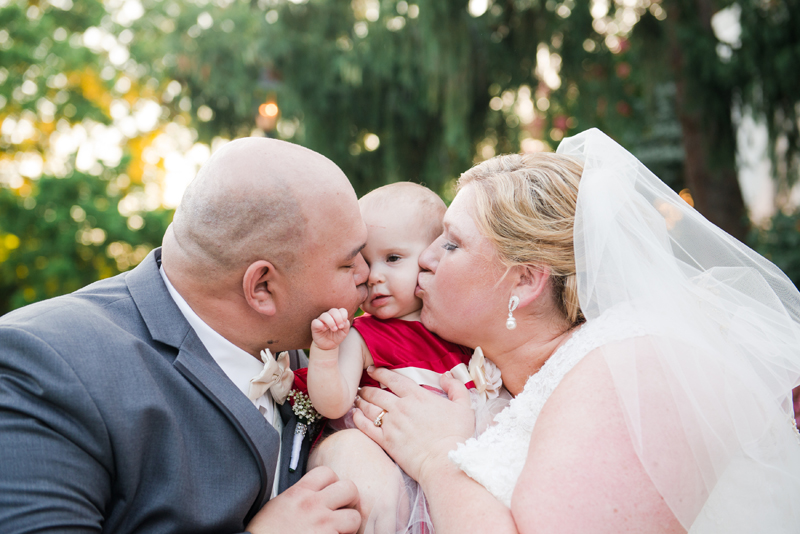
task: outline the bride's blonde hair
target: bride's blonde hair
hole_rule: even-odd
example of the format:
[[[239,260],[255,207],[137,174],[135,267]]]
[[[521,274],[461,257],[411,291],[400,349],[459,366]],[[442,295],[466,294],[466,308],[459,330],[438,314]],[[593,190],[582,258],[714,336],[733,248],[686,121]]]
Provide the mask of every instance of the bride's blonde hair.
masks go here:
[[[520,265],[545,265],[550,268],[552,285],[557,305],[572,325],[585,322],[578,299],[573,237],[573,232],[579,181],[584,167],[573,158],[553,153],[530,153],[498,156],[483,162],[462,174],[458,182],[458,190],[472,184],[476,197],[477,213],[473,215],[479,228],[493,243],[501,261],[508,267]]]

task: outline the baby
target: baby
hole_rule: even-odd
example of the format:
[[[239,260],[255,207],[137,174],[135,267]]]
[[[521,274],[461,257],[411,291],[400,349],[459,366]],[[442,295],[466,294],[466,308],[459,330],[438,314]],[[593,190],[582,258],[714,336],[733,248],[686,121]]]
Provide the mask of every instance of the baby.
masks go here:
[[[378,188],[360,199],[359,205],[368,230],[367,242],[362,254],[370,268],[367,299],[361,307],[368,314],[355,319],[351,329],[346,309],[332,309],[313,321],[311,326],[313,341],[310,351],[308,375],[309,396],[317,411],[329,419],[341,418],[352,407],[359,385],[379,386],[363,371],[371,365],[390,368],[429,388],[439,389],[439,375],[448,371],[470,388],[474,386],[467,367],[473,351],[446,341],[431,333],[419,322],[422,303],[415,293],[419,271],[418,257],[442,233],[442,221],[446,207],[442,200],[428,188],[409,182],[400,182]]]
[[[356,318],[351,328],[346,309],[332,309],[313,321],[311,326],[313,341],[310,351],[307,380],[309,396],[316,410],[329,419],[341,418],[352,408],[359,386],[380,386],[363,371],[371,365],[393,369],[423,386],[440,392],[439,376],[448,371],[468,388],[475,388],[471,373],[490,395],[500,390],[499,372],[487,367],[491,385],[487,383],[482,353],[468,369],[473,351],[446,341],[428,331],[420,322],[421,301],[416,295],[419,256],[442,232],[442,222],[446,207],[442,200],[428,188],[408,182],[400,182],[378,188],[360,199],[359,206],[368,230],[367,242],[362,254],[369,266],[368,297],[361,307],[368,315]],[[340,478],[352,480],[359,490],[363,532],[431,532],[425,528],[427,514],[423,496],[416,483],[399,470],[380,447],[356,430],[344,430],[333,441],[312,451],[309,468],[319,465],[331,467]],[[353,465],[352,456],[354,450],[358,451],[359,461]],[[374,423],[380,426],[380,416]]]

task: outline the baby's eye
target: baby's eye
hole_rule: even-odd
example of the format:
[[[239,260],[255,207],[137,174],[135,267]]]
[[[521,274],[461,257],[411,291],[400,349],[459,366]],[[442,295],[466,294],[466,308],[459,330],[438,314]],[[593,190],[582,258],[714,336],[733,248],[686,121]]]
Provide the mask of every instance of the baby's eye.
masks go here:
[[[450,251],[455,250],[457,247],[458,249],[457,245],[451,242],[445,242],[442,246],[445,250]]]
[[[396,254],[389,254],[386,259],[387,264],[388,263],[398,262],[401,258],[401,256]]]

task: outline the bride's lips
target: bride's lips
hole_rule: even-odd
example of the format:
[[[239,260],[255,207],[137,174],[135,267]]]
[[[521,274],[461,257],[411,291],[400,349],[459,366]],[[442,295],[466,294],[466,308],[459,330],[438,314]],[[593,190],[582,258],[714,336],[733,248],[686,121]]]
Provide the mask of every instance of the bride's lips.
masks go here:
[[[417,284],[414,293],[416,297],[422,298],[422,294],[426,291],[425,290],[422,285],[421,281],[423,276],[423,274],[428,274],[430,273],[421,272],[418,276]]]

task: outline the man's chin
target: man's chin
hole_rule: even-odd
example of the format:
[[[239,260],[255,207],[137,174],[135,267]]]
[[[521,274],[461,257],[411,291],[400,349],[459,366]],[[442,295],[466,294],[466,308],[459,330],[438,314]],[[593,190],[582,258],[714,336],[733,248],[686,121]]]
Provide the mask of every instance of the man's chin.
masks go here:
[[[363,306],[367,301],[369,297],[369,291],[365,289],[361,295],[359,296],[361,297],[357,306],[356,307],[356,312],[359,308],[363,309]]]

